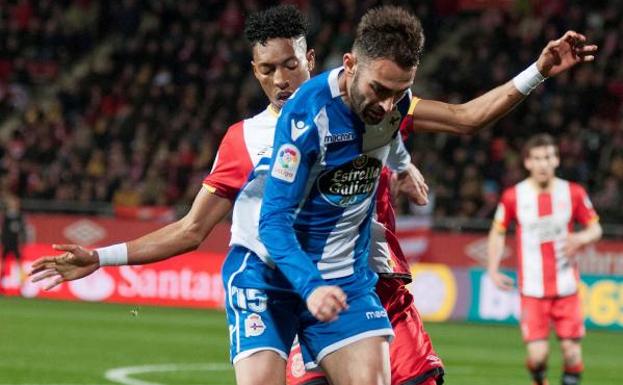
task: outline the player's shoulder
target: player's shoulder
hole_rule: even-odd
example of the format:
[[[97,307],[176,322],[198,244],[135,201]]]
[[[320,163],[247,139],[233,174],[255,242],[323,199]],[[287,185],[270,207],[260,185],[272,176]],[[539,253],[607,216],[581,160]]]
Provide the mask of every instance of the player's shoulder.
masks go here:
[[[261,125],[274,125],[279,115],[279,112],[273,110],[270,105],[261,112],[251,117],[245,119],[240,122],[245,126],[254,125],[252,126]]]
[[[572,197],[582,197],[586,195],[587,195],[586,190],[582,185],[576,182],[566,180],[558,178],[557,179],[558,183],[559,183],[569,189],[570,193]]]
[[[299,87],[284,106],[282,114],[293,114],[297,115],[304,114],[309,114],[314,116],[324,107],[330,103],[335,98],[340,96],[338,81],[338,75],[342,68],[337,68],[332,70],[324,72],[315,76],[304,83]]]
[[[527,179],[522,181],[515,184],[507,187],[503,189],[501,196],[501,201],[508,204],[514,204],[517,200],[517,196],[518,190],[529,187]]]

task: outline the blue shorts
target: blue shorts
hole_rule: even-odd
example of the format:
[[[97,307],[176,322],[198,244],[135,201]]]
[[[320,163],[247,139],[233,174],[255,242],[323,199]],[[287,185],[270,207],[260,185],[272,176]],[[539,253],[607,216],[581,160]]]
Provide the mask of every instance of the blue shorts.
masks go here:
[[[326,355],[363,338],[375,336],[394,336],[386,313],[372,287],[355,295],[349,293],[348,300],[349,308],[341,313],[335,322],[320,322],[308,311],[305,303],[292,287],[280,271],[265,264],[254,253],[243,247],[235,246],[230,250],[223,266],[223,278],[226,295],[226,312],[230,335],[230,356],[233,363],[249,356],[256,352],[266,350],[275,351],[286,361],[295,337],[298,333],[306,365],[310,368],[315,367]]]
[[[389,341],[394,335],[387,313],[373,289],[356,297],[349,296],[347,300],[349,306],[347,310],[342,311],[336,320],[331,322],[321,322],[314,318],[306,308],[301,317],[301,326],[299,334],[299,341],[306,369],[310,370],[316,368],[323,358],[343,347],[366,338],[377,336],[386,337]]]

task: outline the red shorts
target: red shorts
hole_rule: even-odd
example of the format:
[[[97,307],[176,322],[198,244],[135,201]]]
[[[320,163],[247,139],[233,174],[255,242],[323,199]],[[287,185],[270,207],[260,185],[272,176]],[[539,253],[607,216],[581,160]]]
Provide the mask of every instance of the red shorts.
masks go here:
[[[400,385],[408,382],[411,385],[435,385],[437,378],[441,379],[443,372],[443,363],[434,350],[430,338],[424,329],[420,316],[414,305],[412,295],[404,285],[404,281],[398,278],[380,278],[375,289],[387,311],[396,336],[390,345],[391,377],[391,385]],[[290,355],[287,366],[287,385],[306,385],[327,384],[322,372],[305,372],[299,347],[295,345]]]
[[[585,330],[579,295],[577,293],[572,295],[563,297],[543,298],[538,298],[525,296],[521,295],[521,319],[520,321],[523,338],[525,342],[548,339],[550,334],[551,326],[553,326],[559,339],[579,339],[584,336]]]

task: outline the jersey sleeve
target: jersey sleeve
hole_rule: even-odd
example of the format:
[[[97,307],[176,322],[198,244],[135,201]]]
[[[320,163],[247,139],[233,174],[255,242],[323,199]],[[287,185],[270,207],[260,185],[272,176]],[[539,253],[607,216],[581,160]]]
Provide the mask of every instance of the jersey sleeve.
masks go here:
[[[387,162],[387,166],[393,171],[399,173],[406,170],[408,166],[411,162],[411,157],[403,142],[401,135],[396,135],[393,139],[391,143],[390,151],[388,155]]]
[[[203,186],[212,193],[231,200],[235,200],[236,196],[247,181],[249,176],[253,169],[253,165],[244,141],[243,122],[239,122],[229,128],[219,147],[211,173],[203,180]]]
[[[314,263],[302,249],[294,231],[295,212],[303,201],[310,171],[318,156],[319,146],[318,132],[312,117],[288,111],[287,105],[277,122],[274,144],[269,173],[267,177],[260,216],[259,232],[261,240],[273,261],[286,277],[300,296],[305,299],[318,287],[326,284]],[[290,100],[289,105],[295,104],[297,100]]]
[[[573,218],[579,223],[586,226],[599,221],[599,218],[585,189],[578,184],[572,183],[571,187],[573,210]]]
[[[414,126],[415,122],[414,121],[414,111],[417,105],[421,99],[412,95],[408,109],[406,114],[401,122],[400,129],[400,133],[402,137],[403,141],[406,141],[411,133],[415,131]]]
[[[493,227],[500,232],[506,232],[508,229],[512,221],[516,219],[516,201],[515,188],[511,188],[504,191],[501,198],[496,211],[493,222]]]

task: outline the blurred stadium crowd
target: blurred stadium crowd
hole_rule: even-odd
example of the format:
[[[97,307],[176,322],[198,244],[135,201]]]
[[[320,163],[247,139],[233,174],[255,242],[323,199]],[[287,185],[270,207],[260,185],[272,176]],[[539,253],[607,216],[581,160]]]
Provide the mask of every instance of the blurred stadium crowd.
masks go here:
[[[245,13],[266,6],[269,2],[201,0],[178,1],[0,0],[0,163],[3,187],[24,198],[112,202],[119,205],[166,205],[191,201],[211,166],[219,141],[229,125],[264,109],[267,103],[251,72],[249,48],[242,35]],[[426,51],[416,82],[416,95],[459,103],[508,80],[535,59],[546,42],[570,28],[584,33],[601,48],[596,62],[549,81],[516,110],[492,128],[470,138],[421,134],[413,141],[414,159],[429,181],[434,195],[434,215],[487,218],[493,214],[501,189],[523,178],[520,149],[525,137],[544,130],[559,138],[562,161],[559,175],[586,185],[604,222],[623,220],[623,46],[623,5],[621,1],[516,1],[506,10],[457,11],[450,0],[404,2],[422,19],[427,36]],[[341,64],[341,54],[349,49],[356,21],[375,1],[340,1],[300,0],[295,2],[310,18],[310,44],[316,51],[319,71]]]

